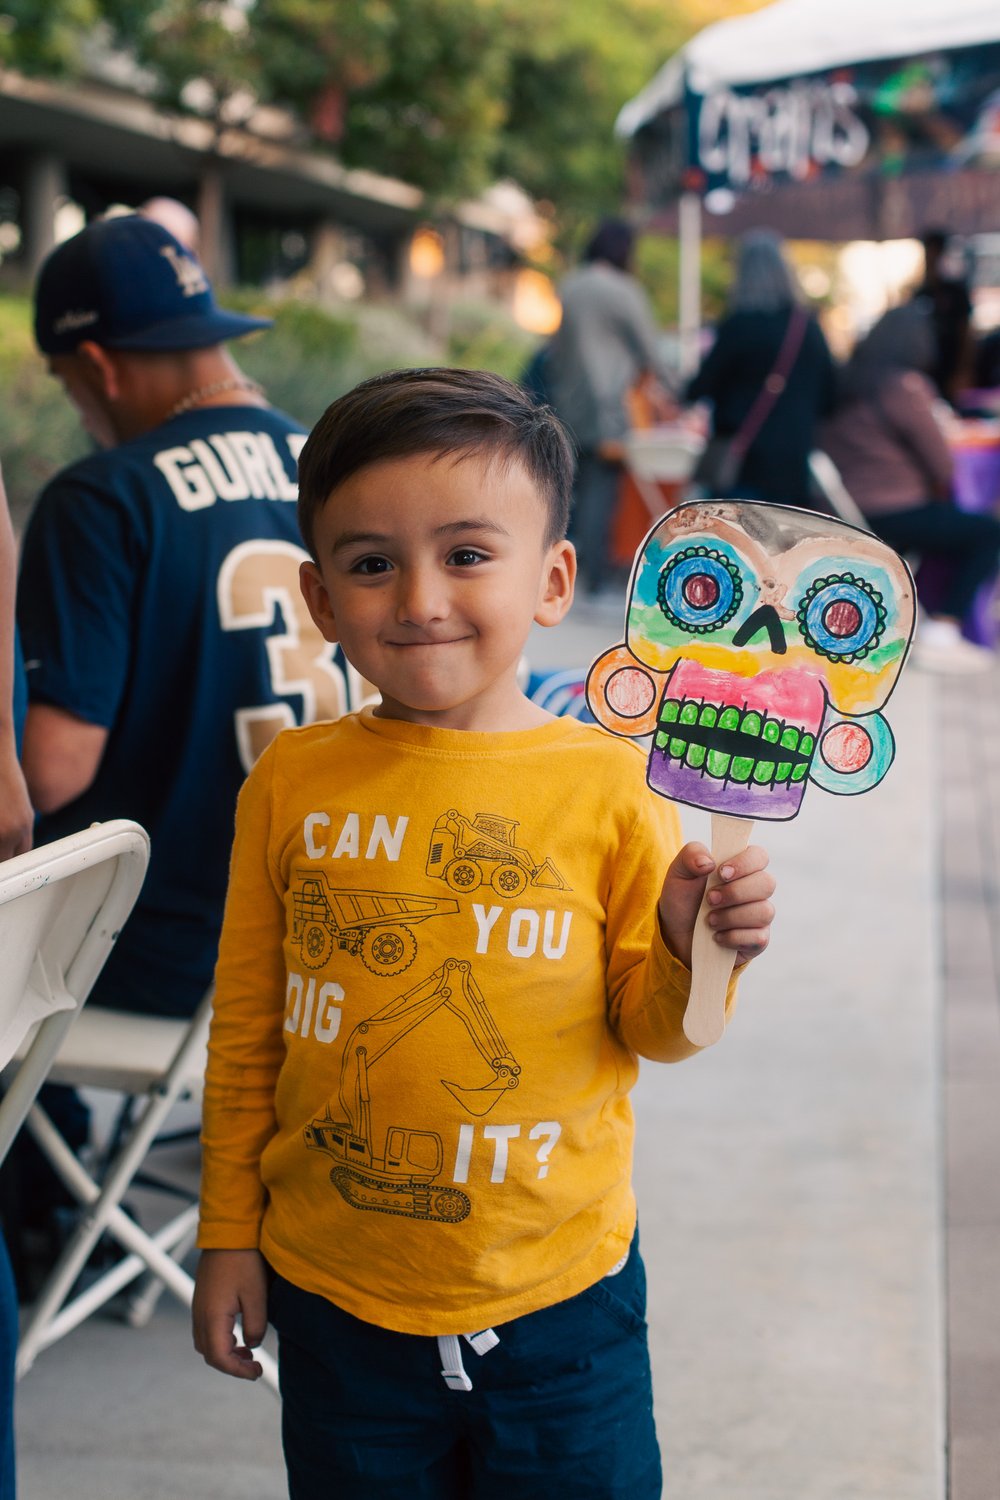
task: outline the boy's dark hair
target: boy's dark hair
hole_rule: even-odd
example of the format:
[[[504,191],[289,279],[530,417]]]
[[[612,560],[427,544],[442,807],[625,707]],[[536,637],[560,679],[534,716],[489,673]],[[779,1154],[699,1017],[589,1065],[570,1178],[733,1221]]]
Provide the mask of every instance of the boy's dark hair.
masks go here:
[[[506,464],[519,463],[537,486],[547,506],[546,546],[564,537],[567,528],[574,466],[572,447],[564,428],[550,408],[535,406],[525,391],[491,372],[446,368],[394,370],[366,380],[330,405],[313,430],[300,454],[298,516],[301,535],[315,558],[315,517],[333,491],[359,470],[379,462],[423,454],[466,456],[478,453]]]

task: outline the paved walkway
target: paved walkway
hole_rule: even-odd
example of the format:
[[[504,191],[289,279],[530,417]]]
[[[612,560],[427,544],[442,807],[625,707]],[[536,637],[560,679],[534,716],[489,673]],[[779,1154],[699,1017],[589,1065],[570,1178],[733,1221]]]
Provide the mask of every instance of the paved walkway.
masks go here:
[[[951,1500],[993,1500],[1000,1495],[1000,1053],[1000,705],[1000,680],[949,682],[941,693],[934,731],[942,817],[946,1073],[945,1114],[947,1204],[948,1404]]]
[[[801,817],[790,825],[761,829],[780,881],[780,913],[772,948],[748,976],[737,1016],[720,1045],[676,1069],[646,1065],[635,1097],[640,1136],[637,1171],[660,1425],[668,1478],[665,1495],[689,1500],[945,1500],[946,1328],[942,1103],[941,866],[933,816],[945,764],[944,816],[965,819],[957,836],[1000,847],[1000,797],[986,819],[978,793],[985,747],[1000,792],[1000,713],[991,679],[948,689],[913,671],[889,707],[900,750],[886,783],[867,797],[834,798],[811,786]],[[40,1359],[19,1390],[22,1500],[275,1500],[284,1494],[276,1404],[266,1391],[213,1376],[191,1353],[184,1315],[166,1300],[143,1333],[95,1319]],[[949,842],[944,885],[965,926],[948,941],[948,976],[966,975],[974,991],[953,1037],[949,1114],[966,1132],[951,1136],[951,1291],[963,1336],[951,1346],[955,1500],[993,1500],[997,1493],[994,1433],[1000,1342],[995,1248],[998,1217],[997,983],[988,919],[995,916],[999,884]],[[567,626],[530,644],[538,665],[582,665],[615,638],[620,614],[578,609]],[[986,1116],[993,1126],[970,1158],[967,1139]],[[965,762],[947,762],[965,733]],[[692,835],[707,827],[696,815],[685,820]]]

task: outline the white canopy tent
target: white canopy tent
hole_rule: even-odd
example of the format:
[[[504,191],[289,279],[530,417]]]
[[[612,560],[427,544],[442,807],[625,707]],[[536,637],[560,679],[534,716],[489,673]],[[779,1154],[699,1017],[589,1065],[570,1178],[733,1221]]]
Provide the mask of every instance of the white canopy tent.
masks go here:
[[[1000,3],[996,0],[778,0],[761,11],[715,24],[702,31],[668,61],[641,92],[621,108],[615,132],[629,138],[657,114],[681,102],[687,84],[700,94],[719,86],[752,84],[807,75],[852,63],[909,56],[1000,41]]]
[[[676,128],[668,150],[663,144],[662,124],[733,90],[759,95],[747,107],[762,111],[747,128],[747,116],[734,128],[734,115],[722,127],[731,138],[743,126],[744,165],[751,159],[748,131],[759,131],[751,147],[765,157],[768,137],[777,156],[803,147],[811,126],[803,126],[802,103],[808,87],[824,75],[829,88],[837,70],[896,64],[1000,45],[1000,0],[778,0],[763,10],[709,26],[670,59],[618,115],[616,134],[649,142],[653,156],[659,150],[675,174],[685,151],[695,154]],[[678,174],[677,225],[681,241],[681,334],[687,364],[694,358],[699,322],[700,242],[703,186],[696,180],[705,174],[689,171]],[[838,194],[858,193],[861,174],[854,170],[823,179],[828,213],[835,223],[848,223],[848,216],[837,217]],[[774,179],[793,177],[817,203],[813,174],[820,175],[806,153],[789,168],[786,160]],[[978,218],[994,214],[1000,225],[1000,178],[991,175],[979,184]],[[898,180],[867,178],[873,199],[891,203],[899,199]],[[775,200],[747,193],[740,206],[754,205],[759,219],[774,211]],[[958,160],[954,157],[940,180],[954,195]],[[745,227],[739,212],[727,223],[718,223],[722,233]],[[951,199],[941,198],[944,208],[931,216],[950,220]],[[771,108],[787,108],[784,120],[764,117]],[[867,142],[868,134],[861,125],[857,136]],[[797,201],[800,213],[805,201],[800,191]]]

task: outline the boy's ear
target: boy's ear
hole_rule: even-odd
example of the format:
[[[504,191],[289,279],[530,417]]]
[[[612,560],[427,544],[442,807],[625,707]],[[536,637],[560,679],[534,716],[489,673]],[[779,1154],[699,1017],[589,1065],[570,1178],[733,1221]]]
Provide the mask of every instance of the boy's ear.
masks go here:
[[[535,622],[543,626],[554,626],[562,620],[568,611],[573,600],[577,566],[575,547],[566,539],[552,545],[548,550],[545,559],[537,609],[533,617]]]
[[[299,573],[300,588],[311,617],[325,639],[330,642],[337,642],[338,638],[334,616],[328,593],[317,565],[310,560],[301,563]]]

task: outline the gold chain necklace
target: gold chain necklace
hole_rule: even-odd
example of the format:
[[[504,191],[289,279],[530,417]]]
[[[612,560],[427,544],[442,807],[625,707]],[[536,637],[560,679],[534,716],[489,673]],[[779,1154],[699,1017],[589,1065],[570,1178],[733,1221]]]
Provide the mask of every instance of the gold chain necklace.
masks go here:
[[[260,384],[245,376],[228,378],[201,386],[191,391],[173,406],[162,420],[166,422],[196,407],[210,398],[228,391],[244,391],[251,394],[264,396],[264,389]]]

